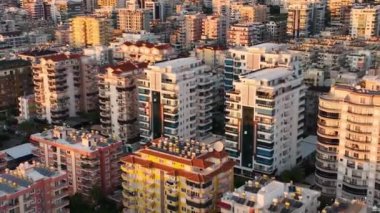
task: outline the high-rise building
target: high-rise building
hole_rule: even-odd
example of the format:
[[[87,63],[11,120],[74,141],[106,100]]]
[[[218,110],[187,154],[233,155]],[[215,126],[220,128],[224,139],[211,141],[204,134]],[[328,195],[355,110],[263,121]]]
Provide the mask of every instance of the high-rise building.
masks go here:
[[[35,117],[36,115],[36,110],[35,99],[34,94],[30,94],[32,95],[21,96],[18,98],[19,104],[19,114],[18,119],[19,121],[23,121],[28,120]]]
[[[235,20],[241,23],[245,23],[260,22],[260,23],[267,22],[267,6],[265,5],[251,5],[241,4],[239,1],[238,3],[232,4],[231,9],[232,7],[232,15]]]
[[[327,1],[327,11],[330,15],[331,23],[336,22],[338,23],[342,21],[342,9],[352,6],[355,1],[356,0],[331,0]]]
[[[160,138],[153,141],[149,147],[145,147],[137,151],[134,155],[130,155],[121,159],[123,163],[121,167],[122,171],[122,179],[124,212],[161,212],[165,211],[172,212],[216,212],[218,208],[216,205],[223,193],[233,190],[233,169],[234,163],[228,159],[227,153],[223,150],[223,146],[221,142],[216,142],[215,149],[211,146],[191,140],[185,141],[178,141]]]
[[[71,38],[70,43],[75,47],[91,46],[100,45],[107,45],[111,38],[111,29],[110,31],[111,24],[108,18],[104,18],[92,16],[77,16],[71,20]]]
[[[195,46],[194,42],[198,42],[201,38],[202,34],[202,24],[203,20],[206,16],[205,15],[200,13],[195,13],[197,14],[189,14],[185,15],[184,26],[182,26],[185,30],[185,44],[186,48],[190,49]]]
[[[324,2],[315,2],[308,0],[302,1],[294,1],[290,3],[288,8],[287,29],[287,33],[288,37],[293,38],[307,37],[311,35],[317,34],[324,29],[325,21],[325,14],[326,6]]]
[[[278,66],[291,68],[295,69],[295,74],[300,76],[301,72],[300,67],[299,60],[296,54],[294,54],[287,50],[286,45],[282,44],[270,43],[264,43],[249,47],[244,47],[230,48],[226,55],[225,62],[224,80],[225,90],[227,91],[233,88],[233,81],[239,79],[239,75],[249,73],[252,71],[261,69],[266,68],[278,67]]]
[[[37,20],[39,19],[43,19],[45,15],[45,10],[44,1],[42,0],[22,0],[21,2],[20,0],[21,6],[21,8],[27,11],[28,15],[33,19]]]
[[[117,0],[97,0],[97,3],[99,7],[116,7],[118,2]]]
[[[292,183],[285,183],[273,180],[271,180],[268,176],[264,175],[263,177],[254,177],[256,179],[247,181],[244,185],[238,188],[233,192],[228,192],[224,194],[221,200],[218,204],[222,213],[259,212],[277,213],[282,212],[307,213],[317,213],[320,202],[318,200],[321,193],[317,191],[293,185]]]
[[[226,150],[236,163],[235,172],[245,175],[250,175],[256,172],[270,174],[278,174],[287,169],[290,169],[300,163],[302,159],[299,143],[301,142],[303,133],[305,102],[304,98],[305,92],[305,87],[303,84],[303,77],[298,77],[294,75],[294,71],[285,67],[277,67],[275,68],[266,68],[248,73],[240,76],[240,80],[233,83],[234,87],[233,90],[228,91],[226,95],[226,124],[225,128],[226,140],[225,142]]]
[[[142,63],[122,62],[123,63],[108,66],[104,68],[105,72],[99,75],[99,98],[101,125],[102,129],[101,134],[106,136],[110,136],[119,140],[123,140],[124,144],[129,146],[139,141],[140,137],[139,131],[138,116],[137,91],[137,77],[142,74],[143,70],[147,65],[146,63]]]
[[[380,80],[378,76],[366,76],[357,86],[337,85],[333,86],[328,94],[320,96],[319,104],[318,123],[318,129],[317,131],[318,139],[316,159],[316,171],[315,176],[316,184],[321,187],[322,193],[326,195],[341,197],[349,199],[365,199],[368,206],[377,205],[380,201],[380,191],[379,170],[380,166],[378,160],[380,156],[377,151],[379,147],[378,143],[380,130],[377,124],[379,120],[378,115],[380,111]]]
[[[221,45],[225,45],[226,41],[227,28],[226,23],[226,18],[222,16],[212,15],[213,16],[208,16],[202,20],[202,34],[201,36],[202,40],[212,40],[216,41],[216,43]]]
[[[41,165],[38,163],[30,164],[26,162],[21,164],[14,170],[6,170],[5,173],[0,174],[0,197],[2,204],[0,207],[0,212],[61,212],[65,213],[70,211],[69,209],[67,173],[60,171],[56,171]]]
[[[286,37],[286,28],[287,24],[286,20],[280,20],[278,21],[270,21],[266,23],[266,25],[267,39],[270,41],[274,41],[279,42],[283,41]]]
[[[203,64],[200,60],[193,57],[176,59],[151,65],[146,69],[139,79],[139,97],[139,117],[141,136],[148,142],[153,139],[165,136],[172,138],[201,138],[208,135],[212,128],[212,122],[215,90],[214,85],[216,77],[209,66]]]
[[[18,103],[18,96],[28,95],[32,93],[33,84],[32,83],[32,77],[31,62],[24,60],[17,59],[15,60],[4,60],[0,61],[0,111],[9,109],[12,107],[17,107]]]
[[[251,46],[255,44],[264,42],[267,36],[267,34],[266,25],[262,23],[238,23],[234,24],[231,24],[229,29],[228,32],[228,37],[227,42],[229,46]]]
[[[354,38],[368,39],[372,37],[379,36],[380,34],[380,6],[364,6],[358,5],[360,6],[354,6],[351,11],[350,31],[350,35]]]
[[[37,118],[45,120],[49,123],[56,124],[63,123],[65,119],[76,116],[78,112],[86,112],[94,110],[97,108],[97,98],[98,94],[96,77],[97,73],[97,69],[94,61],[90,59],[90,57],[77,54],[64,53],[60,54],[45,56],[33,64],[33,76],[35,99],[37,110]]]
[[[152,19],[152,11],[147,9],[138,9],[132,10],[124,8],[122,8],[117,10],[117,23],[118,29],[128,32],[138,33],[142,31],[149,31]]]
[[[118,163],[123,152],[122,142],[101,136],[96,132],[90,132],[83,130],[78,130],[63,126],[57,126],[41,133],[34,134],[30,136],[31,141],[37,148],[34,153],[42,164],[48,167],[53,167],[60,171],[66,171],[68,175],[68,181],[70,194],[80,193],[89,197],[91,190],[98,186],[104,194],[112,193],[120,184],[120,168]]]

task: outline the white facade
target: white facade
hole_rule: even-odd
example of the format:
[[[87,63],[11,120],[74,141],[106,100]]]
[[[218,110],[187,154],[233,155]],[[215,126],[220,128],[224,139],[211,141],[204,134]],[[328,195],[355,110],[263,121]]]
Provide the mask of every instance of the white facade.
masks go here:
[[[350,35],[355,38],[369,39],[369,38],[380,35],[380,6],[372,6],[374,7],[368,6],[369,7],[361,6],[356,6],[351,9],[350,28]]]
[[[19,102],[19,113],[20,111],[18,118],[21,121],[28,120],[35,116],[35,108],[34,95],[30,95],[26,96],[22,96],[18,98]]]
[[[234,89],[226,93],[226,143],[225,141],[226,149],[230,154],[231,158],[235,160],[236,164],[235,168],[243,174],[249,174],[253,172],[258,172],[270,174],[278,174],[297,165],[302,160],[299,144],[302,139],[304,121],[305,101],[305,87],[303,83],[303,77],[296,77],[293,70],[283,67],[269,68],[259,70],[240,76],[240,80],[233,83]]]
[[[88,56],[92,57],[90,58],[97,62],[98,65],[103,65],[110,64],[112,61],[112,49],[106,46],[94,46],[92,47],[88,47],[83,49],[83,54],[87,56]]]
[[[204,65],[200,60],[193,57],[182,58],[159,63],[148,66],[141,78],[139,78],[139,117],[141,136],[147,140],[157,138],[163,135],[171,138],[176,137],[187,139],[192,138],[201,138],[208,135],[212,128],[213,104],[215,77],[211,69],[208,65]]]
[[[250,212],[271,213],[289,212],[296,213],[318,213],[319,202],[318,199],[320,195],[320,192],[306,188],[296,186],[291,183],[285,183],[269,179],[265,177],[253,181],[249,181],[244,185],[232,192],[225,193],[218,206],[221,208],[221,213],[246,213]]]

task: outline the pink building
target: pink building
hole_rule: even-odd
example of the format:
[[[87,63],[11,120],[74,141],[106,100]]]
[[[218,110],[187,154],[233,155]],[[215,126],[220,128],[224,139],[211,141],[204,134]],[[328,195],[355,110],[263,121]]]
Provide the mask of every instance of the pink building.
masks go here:
[[[0,175],[0,212],[45,212],[58,213],[69,212],[68,205],[69,205],[68,192],[67,173],[60,171],[60,172],[50,169],[39,164],[30,164],[26,163],[21,165],[14,170],[6,170],[6,172]]]
[[[68,175],[68,180],[71,194],[79,192],[88,197],[91,190],[96,186],[101,188],[104,193],[109,193],[114,191],[120,184],[120,170],[119,159],[122,154],[122,142],[113,140],[102,136],[97,132],[90,132],[82,130],[78,130],[63,126],[57,126],[52,129],[31,136],[31,140],[38,148],[34,154],[38,156],[42,164],[50,167],[54,167],[61,171],[66,171]]]

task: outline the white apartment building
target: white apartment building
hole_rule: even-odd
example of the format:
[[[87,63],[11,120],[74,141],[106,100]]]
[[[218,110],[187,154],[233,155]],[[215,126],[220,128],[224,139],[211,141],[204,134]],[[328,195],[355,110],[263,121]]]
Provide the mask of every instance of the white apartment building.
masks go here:
[[[99,102],[101,127],[102,129],[101,134],[123,141],[126,146],[134,149],[133,144],[139,141],[138,107],[137,100],[137,85],[136,85],[138,74],[139,76],[147,65],[146,63],[123,62],[118,64],[105,67],[105,72],[99,75]]]
[[[226,121],[225,132],[226,136],[225,147],[231,158],[236,162],[235,172],[245,175],[251,175],[256,172],[271,174],[279,174],[286,169],[290,169],[298,164],[302,159],[300,148],[300,143],[303,138],[303,134],[305,103],[305,87],[303,83],[303,77],[298,77],[294,75],[294,71],[284,67],[278,67],[274,68],[266,68],[248,73],[240,76],[240,80],[233,82],[234,88],[226,93]]]
[[[18,98],[19,102],[19,113],[18,120],[21,121],[29,120],[35,116],[36,109],[35,108],[35,99],[34,95],[27,95],[25,96],[21,96]]]
[[[221,213],[263,212],[264,213],[281,213],[285,212],[300,213],[317,213],[320,203],[318,199],[321,193],[317,191],[302,187],[295,186],[291,183],[285,183],[270,179],[265,176],[259,178],[255,178],[255,180],[246,182],[244,185],[238,188],[233,192],[228,192],[224,194],[218,205],[221,209]]]
[[[337,85],[331,88],[329,93],[320,97],[319,103],[318,126],[317,132],[318,136],[317,155],[315,179],[317,185],[321,187],[321,192],[326,195],[341,197],[349,199],[365,199],[368,206],[379,205],[380,199],[380,169],[379,160],[380,156],[378,152],[379,147],[378,143],[380,130],[379,126],[380,102],[380,80],[378,76],[367,76],[362,79],[364,80],[355,86]]]
[[[380,35],[380,6],[370,6],[356,5],[351,9],[350,28],[350,35],[355,38],[369,39],[369,38]]]
[[[212,128],[212,123],[215,88],[214,90],[215,76],[209,66],[202,63],[202,61],[194,57],[176,59],[151,65],[145,70],[143,75],[138,80],[139,96],[138,94],[139,106],[139,117],[141,136],[147,141],[164,136],[175,138],[177,137],[185,139],[196,138],[201,138],[208,135]]]
[[[83,55],[84,55],[91,57],[99,66],[106,65],[112,63],[112,56],[113,58],[112,50],[110,47],[104,46],[94,46],[90,47],[87,47],[83,49]]]
[[[285,44],[267,43],[263,43],[249,47],[237,47],[229,49],[225,59],[225,75],[224,82],[226,91],[232,89],[233,81],[239,79],[240,75],[248,73],[252,71],[270,67],[292,67],[296,75],[301,75],[300,65],[299,58],[298,54],[289,52]]]
[[[37,117],[46,121],[51,124],[57,124],[62,123],[67,118],[76,116],[78,112],[85,112],[93,110],[97,108],[97,79],[96,81],[97,70],[94,61],[89,57],[77,54],[63,53],[61,54],[51,55],[42,57],[40,60],[35,62],[32,67],[33,71],[33,78]]]

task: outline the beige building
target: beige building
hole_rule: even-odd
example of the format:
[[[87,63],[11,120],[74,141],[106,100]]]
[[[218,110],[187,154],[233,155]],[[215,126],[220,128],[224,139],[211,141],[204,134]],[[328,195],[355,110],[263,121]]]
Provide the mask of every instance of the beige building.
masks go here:
[[[208,16],[203,19],[202,24],[202,34],[201,36],[202,40],[213,40],[217,42],[215,43],[221,44],[225,44],[226,41],[227,27],[226,23],[227,21],[225,17],[216,15],[211,15],[213,16]]]
[[[114,53],[114,57],[121,60],[128,61],[133,60],[131,61],[146,62],[153,62],[151,63],[157,62],[164,61],[172,59],[177,58],[177,53],[171,45],[164,43],[157,43],[157,44],[144,41],[130,42],[127,41],[121,45],[116,49]]]
[[[97,0],[97,3],[99,7],[116,7],[118,2],[117,0]]]
[[[202,34],[202,24],[203,20],[206,16],[206,15],[199,13],[195,13],[197,14],[191,14],[185,15],[184,26],[183,25],[185,32],[185,44],[186,48],[190,49],[195,46],[194,42],[198,42],[201,38]]]
[[[368,39],[380,35],[380,6],[354,6],[351,11],[350,31],[350,35],[355,38]]]
[[[56,124],[62,123],[66,119],[70,117],[76,116],[78,112],[88,112],[97,108],[97,78],[96,80],[97,69],[94,61],[87,56],[84,56],[77,54],[64,53],[42,57],[38,62],[33,63],[33,78],[37,117],[45,120],[49,123]]]
[[[248,23],[255,22],[267,22],[267,6],[265,5],[247,5],[239,3],[236,3],[231,5],[232,15],[235,20],[239,22],[243,23],[250,22]]]
[[[126,32],[138,33],[141,31],[149,31],[152,19],[152,11],[147,9],[140,9],[132,10],[124,8],[120,8],[122,9],[117,9],[117,21],[118,29],[122,30]]]
[[[124,212],[177,212],[181,213],[190,212],[204,213],[209,212],[217,212],[218,208],[217,204],[224,192],[233,191],[233,169],[234,163],[228,158],[228,154],[223,150],[223,146],[221,142],[216,142],[215,150],[212,145],[208,145],[192,140],[181,141],[183,140],[170,140],[167,138],[159,138],[152,141],[150,147],[145,147],[137,151],[134,155],[130,155],[121,159],[123,165],[121,166],[122,174],[123,200]]]
[[[380,156],[378,152],[379,146],[378,142],[380,130],[379,126],[380,100],[380,80],[378,76],[365,76],[362,81],[355,86],[343,85],[339,85],[333,86],[328,94],[320,96],[319,104],[318,123],[318,139],[316,159],[316,171],[315,176],[316,184],[320,187],[323,194],[352,200],[357,199],[361,200],[365,199],[368,206],[377,205],[380,201],[380,170],[379,160]]]
[[[339,23],[342,21],[342,17],[343,11],[345,8],[350,7],[355,3],[355,0],[330,0],[328,1],[327,2],[327,9],[330,14],[331,20],[331,22],[335,22]]]
[[[106,195],[114,191],[120,184],[120,168],[118,163],[123,152],[122,142],[111,139],[100,135],[96,132],[90,132],[83,130],[78,130],[62,126],[57,126],[41,133],[34,134],[30,136],[31,141],[38,148],[33,152],[38,158],[41,163],[47,167],[52,167],[60,171],[66,171],[68,180],[70,196],[76,193],[80,193],[85,196],[89,196],[91,191],[94,187],[100,187],[101,191]]]
[[[98,17],[92,16],[78,16],[71,19],[71,33],[70,42],[72,46],[77,47],[89,46],[102,45],[107,45],[111,38],[111,27],[109,19],[105,18]]]
[[[139,133],[138,115],[137,92],[137,78],[143,71],[143,69],[148,65],[145,63],[121,62],[123,63],[105,67],[105,72],[99,75],[99,96],[100,118],[102,130],[100,134],[110,136],[119,140],[123,140],[124,144],[129,146],[139,141],[140,134]]]
[[[265,41],[267,36],[266,29],[266,25],[261,23],[239,23],[235,24],[232,24],[229,29],[227,42],[229,46],[251,46],[258,43]]]

